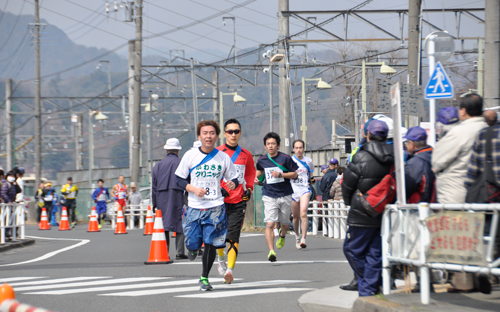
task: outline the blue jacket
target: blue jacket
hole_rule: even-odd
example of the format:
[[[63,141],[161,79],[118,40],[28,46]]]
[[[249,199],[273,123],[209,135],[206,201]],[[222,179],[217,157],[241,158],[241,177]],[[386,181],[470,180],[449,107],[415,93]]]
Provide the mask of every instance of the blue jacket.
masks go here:
[[[413,155],[410,155],[406,163],[405,168],[406,196],[408,203],[414,203],[425,202],[430,203],[435,202],[435,175],[432,169],[431,161],[433,149],[430,146],[426,146],[415,151]]]
[[[92,199],[96,202],[98,202],[98,197],[101,192],[101,189],[103,190],[102,193],[104,195],[108,198],[106,199],[109,200],[110,196],[108,189],[106,188],[96,188],[93,193],[92,195]]]

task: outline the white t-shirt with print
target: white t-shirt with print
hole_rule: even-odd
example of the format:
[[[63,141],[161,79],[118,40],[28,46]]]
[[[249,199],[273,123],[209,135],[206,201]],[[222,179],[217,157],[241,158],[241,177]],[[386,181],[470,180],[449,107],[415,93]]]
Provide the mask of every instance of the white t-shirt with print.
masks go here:
[[[224,198],[221,192],[220,182],[223,177],[228,181],[239,178],[236,169],[229,156],[225,153],[220,151],[209,161],[197,167],[207,155],[198,148],[189,150],[183,157],[175,173],[179,178],[187,179],[191,168],[197,166],[190,174],[190,180],[189,184],[199,188],[204,188],[208,191],[203,197],[199,197],[193,193],[189,192],[188,197],[188,206],[192,208],[203,209],[212,208],[224,204]]]
[[[295,158],[295,156],[291,159],[298,165],[299,169],[296,171],[298,175],[296,179],[293,179],[290,181],[295,194],[298,190],[301,190],[304,188],[309,188],[309,172],[307,168]],[[301,160],[303,162],[307,164],[311,170],[314,170],[314,166],[311,158],[307,157],[304,156]]]

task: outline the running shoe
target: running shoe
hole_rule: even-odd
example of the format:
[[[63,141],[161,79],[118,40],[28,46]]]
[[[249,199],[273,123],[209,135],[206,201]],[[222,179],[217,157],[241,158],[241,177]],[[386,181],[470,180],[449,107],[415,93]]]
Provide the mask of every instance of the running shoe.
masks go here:
[[[100,224],[98,224],[98,229],[101,229],[102,227],[102,225]]]
[[[227,284],[231,284],[234,279],[233,277],[232,270],[230,269],[228,269],[224,275],[224,283]]]
[[[190,261],[194,261],[196,258],[198,254],[198,250],[194,251],[188,250],[187,256]]]
[[[296,248],[300,250],[301,248],[302,250],[301,243],[301,239],[299,238],[297,239],[296,240]]]
[[[72,229],[75,228],[76,224],[76,222],[72,222],[70,225],[71,230]]]
[[[270,262],[274,262],[277,261],[277,257],[275,251],[273,250],[271,250],[268,255],[268,259]]]
[[[202,291],[212,291],[213,289],[213,288],[209,282],[207,278],[203,278],[205,279],[200,279],[199,284],[201,292]]]
[[[226,273],[227,269],[227,265],[225,261],[226,260],[218,260],[218,271],[219,275],[224,276]]]
[[[300,244],[301,248],[306,248],[307,247],[306,243],[306,239],[301,239],[301,240]]]
[[[283,237],[279,236],[278,240],[276,242],[276,246],[279,250],[280,249],[284,246],[285,242],[285,237]]]

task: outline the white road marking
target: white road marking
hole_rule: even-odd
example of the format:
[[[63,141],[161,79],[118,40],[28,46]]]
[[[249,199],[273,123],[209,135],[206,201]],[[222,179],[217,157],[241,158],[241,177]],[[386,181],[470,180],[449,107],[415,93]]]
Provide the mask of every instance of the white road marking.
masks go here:
[[[207,292],[196,294],[176,296],[176,297],[181,298],[197,298],[216,299],[220,298],[240,296],[262,294],[266,294],[283,292],[302,291],[306,291],[314,289],[312,288],[288,288],[283,287],[279,288],[270,288],[242,290],[235,290],[219,292]]]
[[[133,297],[142,296],[163,294],[185,292],[198,291],[200,286],[194,286],[192,287],[171,288],[159,289],[145,290],[125,292],[121,292],[105,294],[99,294],[99,296],[122,296]],[[309,282],[310,281],[298,280],[273,280],[269,281],[253,282],[216,285],[214,287],[215,290],[224,289],[242,288],[249,287],[260,287],[278,285],[285,284]],[[219,279],[210,279],[210,281],[215,281]]]
[[[263,236],[266,234],[262,233],[241,233],[240,237],[243,238],[250,237]]]
[[[308,264],[329,263],[348,263],[347,260],[308,260],[288,261],[279,261],[272,263],[269,261],[237,261],[237,265],[244,264],[275,264],[279,265],[280,264]],[[191,261],[187,262],[175,262],[171,265],[199,265],[200,262],[194,262]]]
[[[17,281],[30,280],[34,279],[47,278],[45,277],[14,277],[12,278],[6,278],[0,279],[0,283],[5,283],[13,281]]]
[[[11,266],[31,263],[40,261],[45,260],[54,256],[62,252],[70,250],[84,245],[90,242],[90,240],[86,239],[80,239],[58,238],[51,238],[41,237],[31,236],[27,236],[25,237],[39,239],[52,240],[73,241],[80,241],[80,242],[71,246],[67,247],[54,251],[48,253],[44,255],[34,259],[16,263],[6,264],[0,265],[0,267],[7,266]]]
[[[162,279],[166,279],[168,278],[152,277],[141,277],[139,278],[125,278],[117,279],[103,280],[87,282],[82,282],[61,284],[49,285],[36,286],[18,287],[13,287],[16,292],[22,291],[41,290],[47,289],[64,288],[79,287],[90,286],[111,284],[128,283],[139,282],[160,280]]]
[[[78,289],[56,290],[38,292],[34,292],[24,293],[25,294],[50,295],[60,295],[80,293],[93,292],[101,292],[108,291],[123,290],[145,288],[161,287],[168,286],[174,286],[194,284],[198,283],[199,279],[192,279],[190,280],[184,280],[164,282],[150,283],[137,284],[125,285],[117,285],[100,287],[84,288]],[[216,279],[212,279],[216,282],[221,282],[225,280],[222,278],[218,278]]]
[[[86,280],[101,279],[112,278],[112,276],[106,276],[96,277],[88,276],[86,277],[79,277],[67,278],[63,278],[48,280],[24,282],[13,283],[9,285],[13,287],[19,286],[32,285],[44,285],[61,283],[70,282],[82,281]]]

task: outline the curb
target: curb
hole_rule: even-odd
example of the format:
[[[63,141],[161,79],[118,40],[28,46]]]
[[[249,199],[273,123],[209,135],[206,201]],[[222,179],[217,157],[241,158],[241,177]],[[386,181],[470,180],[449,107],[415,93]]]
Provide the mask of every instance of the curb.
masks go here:
[[[14,248],[18,248],[25,247],[31,245],[32,245],[36,242],[35,241],[34,239],[23,239],[25,240],[21,240],[8,242],[4,243],[6,244],[0,245],[0,252],[3,252]]]
[[[386,299],[380,299],[371,295],[370,297],[361,297],[357,299],[354,303],[352,310],[354,312],[396,312],[407,311],[406,307],[400,304],[390,301]]]

